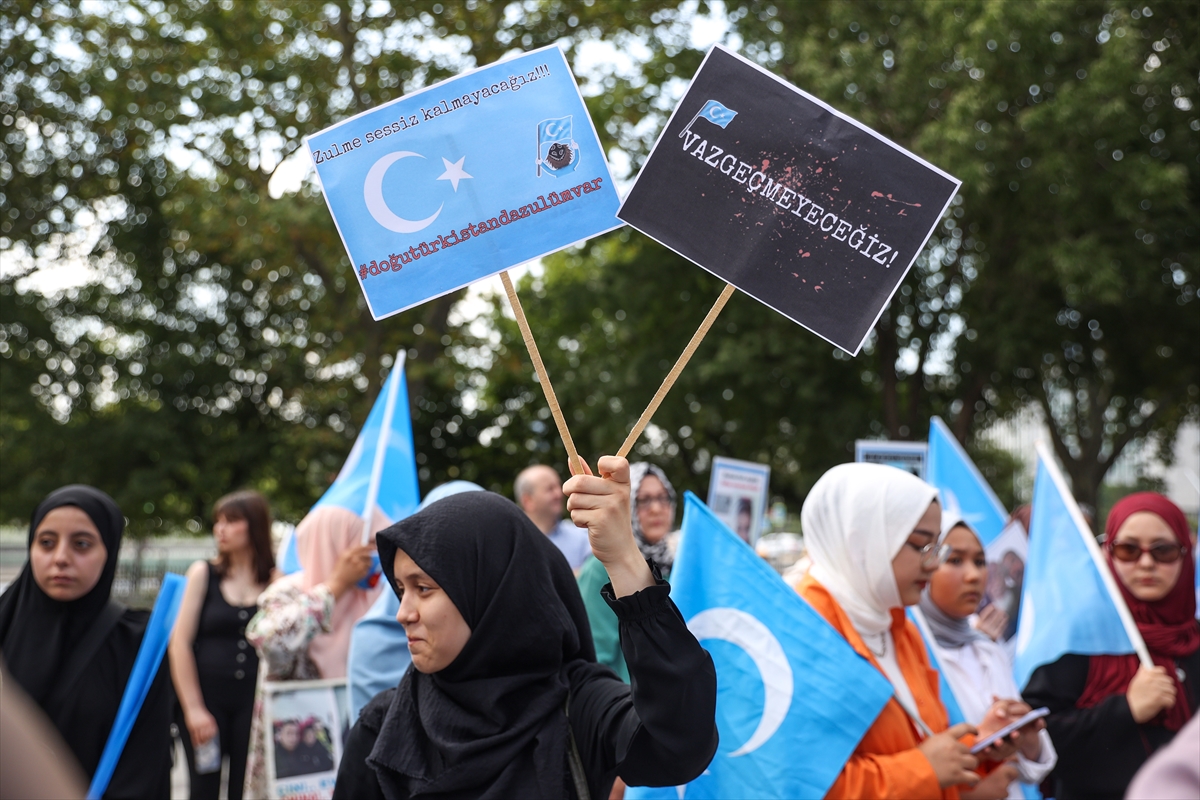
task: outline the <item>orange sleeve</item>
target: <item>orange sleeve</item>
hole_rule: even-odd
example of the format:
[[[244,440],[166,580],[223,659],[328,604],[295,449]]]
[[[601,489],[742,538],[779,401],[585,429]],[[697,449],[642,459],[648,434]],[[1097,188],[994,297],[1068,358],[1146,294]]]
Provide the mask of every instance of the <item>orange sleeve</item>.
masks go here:
[[[865,798],[878,798],[882,800],[916,800],[923,798],[941,800],[944,796],[931,763],[918,749],[913,749],[890,755],[870,754],[853,754],[826,795],[827,800],[835,800]]]

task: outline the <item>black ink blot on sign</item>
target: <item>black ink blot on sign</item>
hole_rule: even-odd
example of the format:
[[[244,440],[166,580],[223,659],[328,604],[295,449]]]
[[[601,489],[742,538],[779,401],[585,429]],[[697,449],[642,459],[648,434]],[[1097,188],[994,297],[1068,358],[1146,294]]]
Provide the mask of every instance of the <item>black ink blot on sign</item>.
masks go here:
[[[866,127],[718,45],[710,50],[647,160],[617,215],[620,219],[846,351],[855,355],[947,208],[961,182]]]

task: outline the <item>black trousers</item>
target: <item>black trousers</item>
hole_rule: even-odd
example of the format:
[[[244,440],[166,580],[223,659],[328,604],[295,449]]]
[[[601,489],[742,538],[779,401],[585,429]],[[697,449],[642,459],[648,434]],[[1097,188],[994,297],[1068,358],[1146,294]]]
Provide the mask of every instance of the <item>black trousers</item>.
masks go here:
[[[254,698],[254,673],[250,673],[245,680],[201,680],[200,685],[204,703],[216,721],[222,754],[229,757],[228,785],[227,800],[242,800],[244,779],[248,755]],[[218,800],[221,781],[221,770],[206,774],[196,774],[193,744],[185,723],[181,707],[176,704],[177,723],[188,763],[192,800]]]

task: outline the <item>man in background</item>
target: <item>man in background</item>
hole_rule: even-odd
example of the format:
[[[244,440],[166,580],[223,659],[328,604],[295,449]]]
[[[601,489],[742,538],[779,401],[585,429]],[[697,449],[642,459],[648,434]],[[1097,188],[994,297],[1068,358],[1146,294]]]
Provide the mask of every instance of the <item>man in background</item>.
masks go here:
[[[586,529],[577,527],[568,519],[563,519],[565,501],[561,486],[561,479],[554,469],[545,465],[535,465],[525,469],[517,476],[514,487],[515,500],[539,530],[551,540],[565,556],[572,569],[576,574],[591,553],[590,545]]]

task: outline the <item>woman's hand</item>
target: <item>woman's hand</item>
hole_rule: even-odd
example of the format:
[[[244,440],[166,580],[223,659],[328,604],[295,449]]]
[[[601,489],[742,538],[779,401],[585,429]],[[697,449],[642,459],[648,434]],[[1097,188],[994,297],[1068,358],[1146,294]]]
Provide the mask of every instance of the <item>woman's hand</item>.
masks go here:
[[[1009,622],[1009,616],[994,603],[985,607],[980,613],[975,628],[994,641],[999,641]]]
[[[190,711],[184,711],[185,722],[194,748],[201,746],[210,740],[217,732],[217,724],[215,719],[204,706]]]
[[[336,599],[369,574],[373,564],[373,554],[376,547],[372,544],[368,544],[349,548],[341,553],[330,577],[324,582]]]
[[[973,786],[979,782],[980,778],[973,770],[977,765],[977,759],[969,753],[969,748],[958,740],[961,736],[977,732],[974,727],[966,723],[960,723],[943,732],[929,737],[922,741],[918,748],[930,762],[935,772],[940,786],[946,788],[961,784]]]
[[[964,800],[1003,800],[1008,797],[1009,785],[1018,778],[1019,773],[1016,767],[1010,764],[1004,764],[983,778],[973,787],[969,789],[960,790],[960,797]]]
[[[1029,706],[1019,701],[999,699],[993,696],[993,702],[979,725],[979,736],[985,738],[1013,722],[1028,712]],[[1014,731],[1004,738],[992,744],[978,754],[983,759],[994,761],[1005,761],[1015,755],[1020,735],[1018,731]],[[1016,713],[1013,709],[1023,709]]]
[[[582,463],[585,474],[572,476],[564,485],[563,490],[567,497],[567,507],[576,526],[587,528],[592,552],[606,566],[616,597],[629,595],[655,584],[654,579],[633,538],[631,523],[629,464],[625,458],[606,456],[598,460],[599,477],[593,476],[586,463]]]
[[[1126,696],[1133,719],[1140,725],[1154,718],[1159,712],[1174,706],[1176,699],[1176,688],[1175,683],[1161,666],[1150,668],[1141,665],[1130,683]]]

